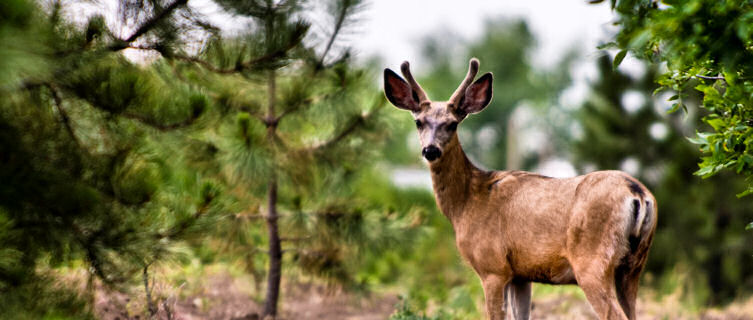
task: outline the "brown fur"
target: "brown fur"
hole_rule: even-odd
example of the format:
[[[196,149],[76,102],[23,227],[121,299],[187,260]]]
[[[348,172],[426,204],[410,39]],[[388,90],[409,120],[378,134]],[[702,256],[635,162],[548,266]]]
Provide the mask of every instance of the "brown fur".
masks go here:
[[[469,161],[462,149],[455,131],[449,131],[443,126],[454,121],[461,121],[466,114],[480,111],[491,99],[491,74],[472,84],[467,79],[458,91],[472,92],[474,99],[462,96],[447,102],[430,102],[417,84],[403,88],[394,87],[398,82],[385,72],[385,91],[403,95],[401,108],[413,111],[414,118],[423,122],[418,132],[422,147],[434,146],[441,150],[441,156],[429,163],[437,205],[453,226],[459,253],[475,270],[482,282],[486,300],[486,312],[489,319],[504,319],[506,312],[505,295],[511,302],[512,317],[527,320],[530,308],[530,283],[577,284],[581,287],[600,319],[634,319],[639,276],[645,263],[657,221],[656,202],[653,196],[640,182],[621,171],[600,171],[572,178],[556,179],[521,171],[484,171],[477,168]],[[475,74],[473,59],[468,73],[471,80]],[[422,97],[421,101],[410,101],[409,95]],[[412,80],[405,66],[403,72]],[[399,101],[388,94],[390,101]]]

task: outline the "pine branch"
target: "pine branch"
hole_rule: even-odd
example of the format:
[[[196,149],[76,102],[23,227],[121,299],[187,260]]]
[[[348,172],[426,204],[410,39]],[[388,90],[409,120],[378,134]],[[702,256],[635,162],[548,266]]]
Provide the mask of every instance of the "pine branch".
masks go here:
[[[330,139],[321,143],[315,145],[306,149],[306,151],[311,152],[319,152],[325,149],[327,149],[337,144],[356,131],[356,129],[366,124],[367,119],[371,116],[371,113],[358,115],[353,117],[348,125],[337,134]]]
[[[101,259],[97,256],[96,250],[94,246],[94,242],[101,232],[99,230],[91,233],[88,237],[82,238],[80,237],[77,239],[79,243],[84,249],[86,253],[86,259],[94,272],[95,275],[107,285],[113,285],[125,281],[125,277],[120,277],[114,278],[107,275],[103,268]],[[77,235],[81,236],[85,234],[82,228],[73,222],[72,226]]]
[[[375,103],[371,110],[366,113],[359,114],[352,117],[350,123],[337,134],[328,140],[305,149],[302,151],[313,152],[320,152],[337,144],[353,133],[361,127],[367,124],[370,119],[384,104],[385,100],[379,97],[375,101]]]
[[[229,68],[218,68],[208,61],[195,57],[178,54],[173,54],[169,57],[188,62],[197,63],[208,70],[217,73],[224,74],[228,74],[240,72],[250,69],[258,65],[270,62],[282,57],[286,56],[288,52],[297,46],[298,42],[291,42],[285,47],[262,56],[236,65],[235,67]],[[155,50],[157,48],[151,48]]]
[[[70,122],[70,118],[67,113],[62,106],[62,100],[56,88],[52,84],[48,83],[45,84],[50,91],[52,96],[55,103],[55,107],[60,115],[61,120],[68,133],[78,147],[81,148],[82,146],[75,133]]]
[[[323,66],[325,58],[326,58],[342,28],[348,16],[349,12],[351,8],[351,1],[345,0],[337,16],[334,30],[328,41],[324,51],[321,56],[317,65],[317,68],[321,68]]]
[[[305,99],[294,105],[284,109],[273,121],[276,123],[278,123],[286,116],[302,110],[314,104],[325,100],[334,95],[344,91],[344,87],[340,87],[339,90],[318,96]]]
[[[133,42],[146,33],[152,29],[162,20],[167,17],[175,10],[179,7],[187,4],[188,0],[176,0],[160,12],[142,24],[132,35],[125,39],[119,39],[116,43],[111,45],[109,49],[113,51],[118,51],[129,47],[129,44]]]
[[[195,122],[199,118],[193,116],[183,121],[169,124],[163,124],[142,115],[137,114],[133,113],[121,113],[120,115],[126,118],[138,121],[139,122],[162,131],[168,131],[183,128],[189,126]]]
[[[204,202],[198,210],[192,214],[189,218],[182,221],[177,225],[172,227],[170,231],[162,233],[157,233],[155,237],[158,239],[169,238],[173,238],[178,235],[182,233],[186,230],[197,220],[207,212],[214,198],[213,196],[208,196],[204,201]]]

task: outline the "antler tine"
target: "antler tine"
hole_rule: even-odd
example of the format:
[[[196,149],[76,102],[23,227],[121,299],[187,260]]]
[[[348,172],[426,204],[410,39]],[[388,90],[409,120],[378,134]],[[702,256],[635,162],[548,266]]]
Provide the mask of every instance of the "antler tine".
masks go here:
[[[416,81],[412,75],[409,68],[409,61],[404,61],[401,65],[401,69],[402,73],[408,82],[413,91],[417,94],[420,104],[424,102],[429,100],[426,94],[419,84]]]
[[[448,101],[448,104],[455,105],[459,102],[459,100],[465,93],[466,88],[472,83],[475,77],[478,72],[479,66],[479,62],[477,58],[472,58],[469,62],[469,67],[468,72],[464,80],[452,95]]]

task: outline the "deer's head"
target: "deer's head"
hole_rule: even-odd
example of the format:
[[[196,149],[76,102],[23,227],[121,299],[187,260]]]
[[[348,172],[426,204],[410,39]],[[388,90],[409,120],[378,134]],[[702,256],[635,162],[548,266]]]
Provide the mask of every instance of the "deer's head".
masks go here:
[[[411,111],[416,124],[422,149],[422,155],[430,162],[439,159],[446,147],[454,143],[458,143],[456,131],[458,124],[469,114],[479,112],[485,108],[492,99],[492,85],[493,77],[491,73],[486,73],[474,82],[479,66],[478,60],[474,58],[469,61],[469,69],[465,79],[446,102],[433,102],[429,100],[426,94],[413,77],[409,68],[409,64],[406,60],[401,66],[401,70],[407,82],[390,69],[384,69],[384,88],[387,99],[398,108]]]

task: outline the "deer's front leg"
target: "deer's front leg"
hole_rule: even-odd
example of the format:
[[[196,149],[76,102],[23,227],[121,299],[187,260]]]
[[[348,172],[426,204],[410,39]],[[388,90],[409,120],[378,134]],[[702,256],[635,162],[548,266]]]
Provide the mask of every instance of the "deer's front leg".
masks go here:
[[[502,276],[494,274],[489,274],[481,276],[485,299],[485,303],[487,318],[490,320],[504,320],[506,310],[504,292],[506,285],[510,282],[510,277]]]

